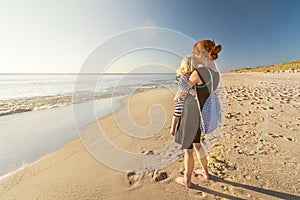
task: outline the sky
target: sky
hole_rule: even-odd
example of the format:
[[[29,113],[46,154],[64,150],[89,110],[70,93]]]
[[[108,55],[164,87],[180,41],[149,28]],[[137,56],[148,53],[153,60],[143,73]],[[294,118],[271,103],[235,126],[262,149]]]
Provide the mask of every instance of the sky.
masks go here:
[[[41,0],[0,0],[0,73],[78,73],[91,54],[100,46],[107,41],[111,41],[116,37],[129,31],[146,27],[158,27],[164,30],[176,32],[196,41],[206,38],[213,38],[217,44],[221,44],[223,48],[216,63],[221,72],[225,72],[232,69],[274,64],[293,60],[300,59],[300,0],[294,0],[166,0]],[[111,72],[123,72],[130,69],[129,63],[135,63],[134,59],[153,58],[157,64],[161,58],[164,65],[170,65],[172,69],[180,64],[179,56],[157,51],[144,51],[138,50],[119,57],[124,59],[114,60]],[[181,41],[182,49],[186,49],[188,44]],[[174,43],[181,42],[174,39]],[[134,37],[129,40],[134,42]]]

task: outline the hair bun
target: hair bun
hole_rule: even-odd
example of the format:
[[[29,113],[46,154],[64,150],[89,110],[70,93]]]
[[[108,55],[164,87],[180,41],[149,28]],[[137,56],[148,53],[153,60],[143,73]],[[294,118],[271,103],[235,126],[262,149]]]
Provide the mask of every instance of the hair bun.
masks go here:
[[[218,53],[222,50],[222,46],[220,45],[218,45],[214,47],[214,50],[213,48],[214,53]]]
[[[212,60],[216,60],[218,57],[218,55],[212,52],[209,52],[209,56]]]
[[[216,47],[215,45],[209,53],[209,56],[213,59],[211,60],[216,60],[218,57],[218,53],[222,50],[222,46],[221,45],[217,45]]]

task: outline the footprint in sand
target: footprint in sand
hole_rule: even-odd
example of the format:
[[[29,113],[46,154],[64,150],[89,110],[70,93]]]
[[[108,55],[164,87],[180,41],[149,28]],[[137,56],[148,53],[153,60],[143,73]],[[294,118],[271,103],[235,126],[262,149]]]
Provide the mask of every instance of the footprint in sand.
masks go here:
[[[135,187],[137,187],[141,185],[142,180],[144,176],[143,174],[137,174],[136,172],[132,171],[130,173],[129,171],[126,175],[126,182],[128,182],[130,186]]]
[[[292,142],[296,141],[294,138],[290,137],[285,137],[282,135],[275,135],[271,133],[267,134],[275,139],[277,139],[281,138],[285,139],[289,141],[294,141]]]
[[[199,191],[201,192],[197,192],[196,194],[199,198],[200,196],[202,200],[206,195],[204,194],[206,193]]]
[[[269,133],[269,137],[270,136],[275,139],[281,138],[285,138],[284,137],[283,135],[276,135],[278,134],[275,135],[271,133]]]
[[[225,185],[221,185],[221,187],[226,193],[227,191],[227,193],[232,191],[232,187],[230,186]]]
[[[168,178],[167,172],[160,172],[158,173],[159,172],[155,173],[154,178],[155,182],[159,182]]]
[[[285,139],[289,141],[296,141],[296,140],[290,137],[286,137]]]
[[[203,196],[203,192],[197,192],[198,197],[199,196]]]

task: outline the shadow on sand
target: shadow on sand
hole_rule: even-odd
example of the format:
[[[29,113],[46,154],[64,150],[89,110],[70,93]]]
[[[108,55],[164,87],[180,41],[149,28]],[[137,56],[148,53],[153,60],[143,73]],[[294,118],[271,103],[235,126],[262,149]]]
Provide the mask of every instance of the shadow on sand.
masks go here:
[[[234,186],[234,187],[238,187],[253,191],[274,197],[276,197],[282,199],[296,200],[300,200],[300,196],[298,196],[286,193],[274,191],[275,190],[270,190],[257,187],[238,183],[226,180],[223,179],[213,175],[211,175],[211,180],[215,181],[220,182]],[[194,189],[199,190],[203,192],[208,193],[224,198],[232,199],[237,200],[242,200],[243,198],[236,197],[226,194],[219,192],[218,192],[193,184],[192,187]]]

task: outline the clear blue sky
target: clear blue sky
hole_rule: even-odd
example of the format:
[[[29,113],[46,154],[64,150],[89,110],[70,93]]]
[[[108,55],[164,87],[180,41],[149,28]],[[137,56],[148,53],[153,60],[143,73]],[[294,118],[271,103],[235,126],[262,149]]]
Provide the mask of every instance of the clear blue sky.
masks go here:
[[[11,0],[0,0],[0,22],[1,26],[0,37],[0,73],[20,72],[77,72],[88,56],[96,47],[112,36],[124,31],[149,25],[171,29],[181,32],[197,40],[205,38],[214,38],[216,42],[223,45],[223,50],[217,63],[220,70],[225,71],[238,68],[274,64],[291,60],[300,59],[300,0],[294,0],[180,0],[87,0],[35,0],[21,1]]]

